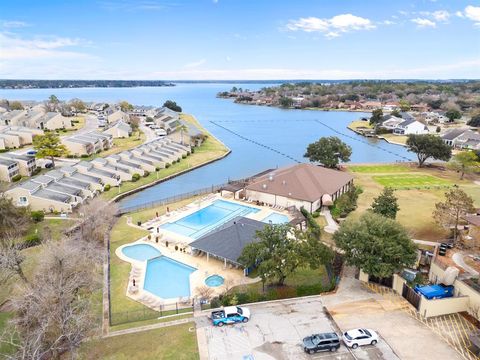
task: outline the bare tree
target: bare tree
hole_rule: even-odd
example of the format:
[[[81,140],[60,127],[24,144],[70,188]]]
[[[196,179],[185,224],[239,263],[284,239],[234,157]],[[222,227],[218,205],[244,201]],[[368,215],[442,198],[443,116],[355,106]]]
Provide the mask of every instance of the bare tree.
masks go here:
[[[63,354],[68,353],[73,357],[81,342],[88,336],[92,335],[95,328],[95,317],[92,310],[92,293],[101,287],[100,270],[101,258],[99,248],[96,243],[84,241],[79,238],[67,238],[62,240],[45,244],[40,257],[41,261],[37,267],[33,281],[22,286],[18,296],[11,301],[15,314],[12,324],[18,336],[3,338],[3,341],[15,346],[18,352],[11,358],[20,359],[59,359]]]
[[[103,243],[105,233],[112,225],[118,210],[116,204],[107,202],[97,197],[93,199],[88,203],[82,206],[79,211],[83,219],[80,225],[80,234],[82,238],[87,241],[92,241],[98,243]]]
[[[211,298],[213,294],[213,290],[212,288],[205,285],[194,288],[199,296],[201,301],[209,301]]]
[[[18,237],[23,234],[24,234],[31,223],[31,219],[28,208],[17,207],[13,204],[12,200],[5,195],[0,188],[0,243],[5,239],[14,237]]]
[[[26,257],[22,254],[18,239],[14,238],[9,235],[5,234],[0,245],[0,284],[4,283],[8,280],[16,275],[26,283],[29,282],[24,274],[22,265]]]

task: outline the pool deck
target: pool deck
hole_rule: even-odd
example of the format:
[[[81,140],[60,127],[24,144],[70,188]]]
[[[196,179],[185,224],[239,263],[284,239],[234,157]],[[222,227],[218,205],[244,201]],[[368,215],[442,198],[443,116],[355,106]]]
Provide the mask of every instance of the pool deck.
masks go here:
[[[116,255],[122,260],[132,264],[132,268],[126,293],[127,297],[139,302],[155,310],[159,310],[162,307],[179,303],[191,304],[193,298],[199,296],[199,288],[206,286],[204,281],[209,276],[216,274],[222,276],[225,280],[224,285],[217,287],[212,287],[212,296],[217,296],[234,286],[243,285],[258,282],[260,279],[252,279],[244,276],[243,269],[238,269],[229,266],[225,267],[223,262],[212,258],[209,259],[205,256],[192,256],[187,248],[185,253],[175,249],[175,245],[170,245],[167,248],[164,243],[148,240],[147,236],[134,242],[123,245],[116,249]],[[130,258],[123,254],[122,249],[135,244],[148,244],[159,250],[163,255],[187,265],[191,266],[197,269],[190,276],[190,291],[192,296],[187,298],[171,298],[167,299],[161,298],[143,289],[144,285],[147,261],[140,261]],[[135,280],[137,286],[133,287],[133,279]]]
[[[167,241],[171,244],[187,245],[197,239],[161,228],[161,225],[168,223],[173,223],[202,209],[213,204],[217,200],[221,200],[234,203],[243,206],[247,206],[259,210],[258,212],[249,214],[244,217],[256,220],[261,221],[273,213],[284,215],[291,219],[291,216],[285,211],[279,208],[273,208],[266,206],[259,206],[250,202],[235,200],[231,198],[223,197],[219,194],[211,194],[203,198],[174,211],[148,221],[141,225],[142,228],[148,230],[152,233],[152,237],[157,236],[161,236],[162,242]],[[223,225],[225,223],[220,223],[219,225],[211,228],[209,232],[210,232]]]
[[[199,296],[202,288],[206,288],[205,279],[209,276],[216,274],[222,276],[225,280],[223,285],[216,287],[211,287],[212,297],[220,295],[235,286],[244,285],[260,281],[260,278],[252,279],[244,276],[243,270],[212,257],[208,258],[205,254],[191,255],[191,248],[187,245],[195,239],[159,227],[167,223],[171,223],[190,215],[212,204],[217,200],[222,200],[258,209],[257,213],[250,213],[245,217],[260,221],[273,213],[284,215],[291,219],[290,215],[281,208],[273,208],[266,206],[259,206],[250,202],[236,200],[216,194],[211,194],[203,198],[174,211],[146,222],[139,227],[150,231],[150,239],[146,236],[131,243],[125,244],[116,249],[116,255],[122,260],[132,264],[126,295],[130,298],[156,310],[178,303],[192,304],[192,299]],[[123,248],[137,244],[148,244],[160,251],[162,255],[198,269],[190,275],[190,289],[191,297],[185,298],[174,298],[164,299],[143,289],[144,285],[147,261],[141,261],[133,259],[123,254]],[[210,229],[212,231],[224,224],[222,223]],[[135,227],[139,226],[127,221],[130,226]],[[136,287],[133,286],[133,279],[135,279]]]

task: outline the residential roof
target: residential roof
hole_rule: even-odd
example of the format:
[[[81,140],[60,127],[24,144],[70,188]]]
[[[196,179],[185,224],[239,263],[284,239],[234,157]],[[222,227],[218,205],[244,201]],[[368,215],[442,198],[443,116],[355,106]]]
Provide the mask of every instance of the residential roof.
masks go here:
[[[23,182],[16,186],[19,188],[25,189],[30,191],[38,189],[41,185],[38,183],[34,182],[30,180]]]
[[[449,131],[442,136],[442,139],[447,140],[453,140],[463,134],[466,130],[467,129],[453,129]]]
[[[71,196],[66,194],[59,193],[45,189],[41,189],[32,194],[34,196],[40,197],[52,200],[65,203],[69,202],[71,200]]]
[[[39,175],[31,180],[41,184],[47,184],[55,180],[54,179],[54,178],[47,176],[43,175]]]
[[[57,182],[61,184],[65,184],[65,185],[88,190],[90,188],[90,184],[87,183],[87,182],[76,180],[78,179],[74,179],[71,177],[66,177]]]
[[[246,187],[247,190],[252,190],[300,200],[312,202],[321,198],[323,194],[328,194],[332,195],[353,179],[353,177],[350,173],[330,169],[312,164],[302,163],[278,169],[259,177]]]
[[[480,228],[480,215],[468,215],[463,218],[467,221],[467,222],[475,226],[479,226]]]
[[[58,180],[64,177],[65,176],[64,173],[61,172],[57,170],[52,170],[44,175],[52,178],[56,180]]]
[[[18,164],[15,161],[6,159],[0,158],[0,165],[9,166]]]
[[[80,181],[92,183],[101,183],[101,179],[97,177],[80,173],[74,173],[70,178],[76,179]]]
[[[81,190],[73,187],[70,187],[66,185],[58,183],[53,183],[48,185],[45,189],[57,192],[64,193],[71,195],[77,196],[81,195]]]
[[[245,246],[251,243],[258,241],[255,237],[257,231],[262,230],[266,225],[265,223],[252,219],[241,217],[236,217],[236,218],[227,223],[220,228],[190,243],[191,247],[207,252],[211,254],[228,260],[232,262],[238,263],[238,260]]]

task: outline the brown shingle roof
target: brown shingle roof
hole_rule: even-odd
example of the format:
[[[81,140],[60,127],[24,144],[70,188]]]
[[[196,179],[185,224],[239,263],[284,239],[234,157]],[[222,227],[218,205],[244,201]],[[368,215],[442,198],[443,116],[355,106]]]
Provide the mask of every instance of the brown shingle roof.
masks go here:
[[[259,177],[252,183],[246,187],[246,189],[301,200],[312,202],[318,200],[325,194],[332,195],[353,179],[351,174],[314,165],[304,163],[278,169],[268,173]]]

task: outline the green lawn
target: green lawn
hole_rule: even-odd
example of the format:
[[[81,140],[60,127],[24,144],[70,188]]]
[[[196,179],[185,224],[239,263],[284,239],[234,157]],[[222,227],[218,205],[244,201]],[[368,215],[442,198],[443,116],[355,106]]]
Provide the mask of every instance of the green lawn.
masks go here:
[[[439,178],[434,176],[421,174],[398,174],[396,175],[383,175],[373,176],[373,179],[383,186],[398,189],[423,188],[427,189],[433,187],[445,187],[453,185],[451,181]]]
[[[385,164],[383,165],[360,165],[348,166],[348,169],[353,172],[364,173],[387,173],[408,172],[409,168],[403,165]]]
[[[125,335],[89,341],[83,344],[80,350],[80,359],[128,360],[130,359],[141,360],[161,359],[164,360],[190,360],[199,359],[199,355],[196,337],[195,326],[194,322],[185,324]]]
[[[134,241],[150,233],[148,231],[134,228],[127,225],[125,216],[122,216],[114,226],[111,232],[110,243],[110,294],[111,300],[110,305],[112,313],[116,312],[135,311],[141,311],[147,307],[137,302],[132,300],[126,296],[126,292],[129,275],[131,268],[130,263],[120,260],[115,253],[115,250],[120,246]]]
[[[326,270],[324,266],[317,269],[311,269],[308,267],[303,268],[299,268],[292,274],[287,277],[285,284],[287,286],[315,285],[321,283],[326,287],[330,284]],[[262,292],[262,285],[261,281],[255,283],[246,285],[241,285],[236,287],[232,289],[232,292],[252,292],[252,291],[260,293]],[[248,276],[251,277],[257,277],[254,271]]]
[[[9,312],[0,312],[0,335],[4,333],[5,328],[9,319],[12,318],[13,314]],[[8,344],[0,343],[0,354],[3,355],[9,355],[14,353],[16,349],[12,346]]]

